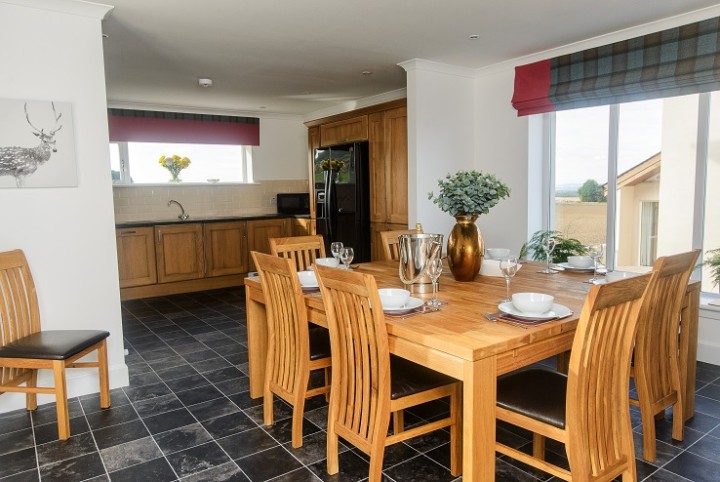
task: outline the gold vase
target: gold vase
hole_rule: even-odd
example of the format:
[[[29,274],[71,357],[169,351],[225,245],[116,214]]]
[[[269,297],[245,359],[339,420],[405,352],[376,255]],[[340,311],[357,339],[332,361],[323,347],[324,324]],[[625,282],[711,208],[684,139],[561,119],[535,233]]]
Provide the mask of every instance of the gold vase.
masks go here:
[[[454,277],[457,281],[473,281],[479,272],[484,256],[484,243],[481,235],[475,223],[478,215],[455,215],[456,223],[451,232],[448,239],[447,250],[448,263],[451,271]]]

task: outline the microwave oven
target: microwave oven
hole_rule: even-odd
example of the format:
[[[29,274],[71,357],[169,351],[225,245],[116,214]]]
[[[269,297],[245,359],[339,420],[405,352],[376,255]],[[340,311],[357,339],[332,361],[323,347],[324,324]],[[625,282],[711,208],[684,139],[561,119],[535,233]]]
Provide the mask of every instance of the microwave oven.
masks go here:
[[[277,209],[278,214],[297,215],[310,215],[310,208],[309,193],[278,193],[276,197]]]

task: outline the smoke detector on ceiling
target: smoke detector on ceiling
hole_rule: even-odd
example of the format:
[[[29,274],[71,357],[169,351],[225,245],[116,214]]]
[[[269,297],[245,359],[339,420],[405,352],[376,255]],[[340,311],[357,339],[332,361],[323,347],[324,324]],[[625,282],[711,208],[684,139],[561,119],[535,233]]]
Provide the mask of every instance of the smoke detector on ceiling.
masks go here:
[[[204,78],[200,78],[199,80],[198,78],[198,83],[201,87],[206,88],[210,87],[213,85],[213,81],[212,79]]]

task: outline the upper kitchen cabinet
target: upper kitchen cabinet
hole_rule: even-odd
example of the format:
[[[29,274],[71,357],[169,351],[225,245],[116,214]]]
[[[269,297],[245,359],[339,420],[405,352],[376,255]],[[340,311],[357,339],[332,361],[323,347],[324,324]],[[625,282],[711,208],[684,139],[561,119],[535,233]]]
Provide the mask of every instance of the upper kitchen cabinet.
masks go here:
[[[408,185],[407,132],[407,110],[405,106],[380,112],[369,114],[369,139],[371,223],[389,223],[407,226],[408,220]]]
[[[188,223],[186,224],[160,225],[155,228],[158,283],[163,283],[203,278],[205,270],[202,223]]]
[[[368,115],[359,116],[320,125],[320,146],[324,147],[364,140],[368,140]]]

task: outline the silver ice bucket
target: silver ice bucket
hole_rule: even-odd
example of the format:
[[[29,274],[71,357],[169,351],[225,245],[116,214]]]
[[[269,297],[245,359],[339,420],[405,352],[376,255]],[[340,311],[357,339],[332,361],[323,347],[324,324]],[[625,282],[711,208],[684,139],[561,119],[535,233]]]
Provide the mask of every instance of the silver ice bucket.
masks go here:
[[[407,285],[409,290],[414,293],[432,293],[432,281],[425,273],[426,264],[430,261],[442,255],[443,238],[443,234],[417,233],[405,234],[399,236],[399,250],[400,254],[399,271],[400,280]]]

